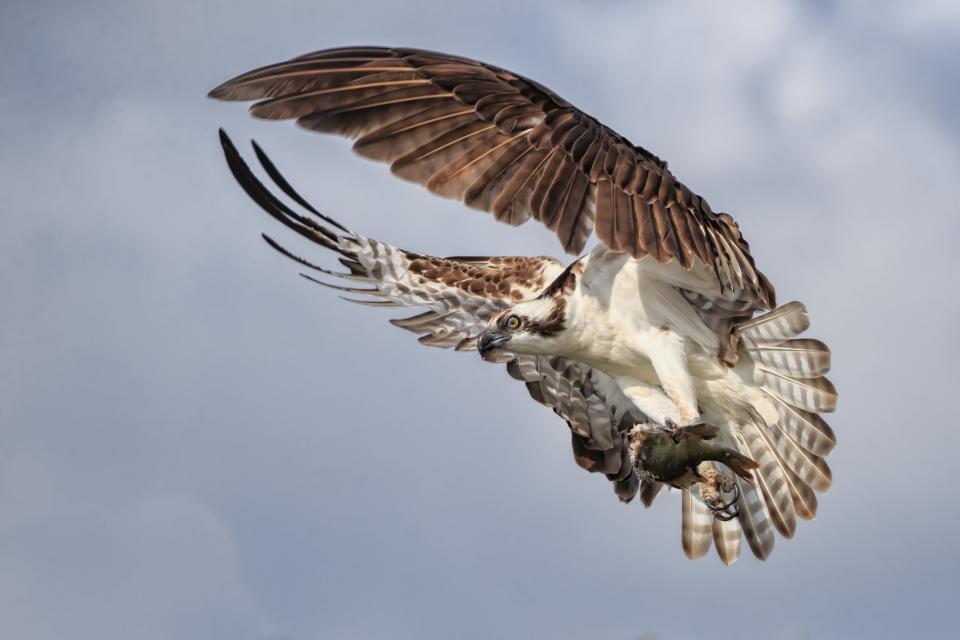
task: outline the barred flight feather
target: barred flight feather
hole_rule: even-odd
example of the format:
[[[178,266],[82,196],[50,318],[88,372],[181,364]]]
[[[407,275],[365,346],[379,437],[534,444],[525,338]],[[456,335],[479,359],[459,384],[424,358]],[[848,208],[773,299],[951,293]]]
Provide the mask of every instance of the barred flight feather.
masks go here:
[[[786,465],[790,469],[805,483],[815,490],[822,492],[827,490],[832,483],[832,475],[828,465],[823,458],[810,453],[798,445],[778,424],[777,426],[766,431]]]
[[[753,471],[755,481],[760,490],[767,508],[767,512],[778,531],[786,538],[792,538],[796,530],[796,517],[792,496],[787,479],[774,450],[763,434],[763,428],[753,424],[743,425],[743,436],[753,459],[759,464],[759,468]]]
[[[701,500],[693,495],[694,489],[688,488],[682,490],[681,540],[683,549],[688,558],[693,559],[701,557],[709,551],[712,540],[712,525],[713,517]]]
[[[779,480],[785,483],[789,493],[795,515],[800,518],[809,520],[815,517],[817,506],[817,500],[813,489],[794,472],[786,461],[775,438],[777,433],[770,434],[771,429],[776,433],[779,428],[775,425],[771,427],[764,427],[756,426],[756,430],[763,438],[766,450],[773,455],[779,468],[778,475]]]
[[[712,532],[714,544],[718,555],[722,562],[728,566],[737,560],[740,554],[741,542],[741,529],[737,519],[725,521],[714,518],[712,524]]]
[[[816,494],[814,490],[800,479],[793,471],[786,467],[786,472],[789,479],[796,513],[798,517],[807,520],[811,520],[815,518],[818,506],[818,502]]]
[[[826,377],[797,379],[757,366],[754,375],[755,382],[766,390],[771,392],[781,400],[795,407],[809,411],[818,412],[829,412],[835,410],[837,399],[836,389]]]
[[[812,339],[792,339],[776,345],[768,344],[760,344],[754,347],[748,347],[747,351],[751,357],[761,362],[766,369],[789,377],[805,379],[821,377],[829,371],[831,356],[829,348],[821,341]]]
[[[739,324],[738,331],[741,338],[748,347],[771,344],[775,345],[780,344],[803,333],[810,325],[809,317],[803,304],[796,302],[790,302],[769,312]]]
[[[761,497],[755,485],[737,476],[735,480],[741,493],[737,503],[739,514],[739,522],[745,537],[754,555],[761,560],[765,560],[773,550],[775,542],[773,531],[764,501]]]
[[[761,418],[756,425],[746,425],[743,429],[746,442],[761,466],[757,484],[772,522],[783,535],[790,537],[795,530],[796,518],[813,519],[817,509],[816,491],[827,491],[832,481],[830,470],[822,456],[830,452],[836,441],[833,431],[817,412],[835,410],[837,397],[836,390],[824,375],[830,369],[830,351],[822,341],[797,337],[811,325],[803,304],[791,302],[770,312],[737,324],[737,332],[745,354],[753,363],[753,381],[776,410],[776,420],[764,425]],[[762,538],[754,535],[758,549]],[[749,527],[744,523],[745,534]]]
[[[825,456],[832,450],[836,443],[836,438],[832,429],[826,421],[817,414],[795,407],[767,389],[760,388],[776,406],[779,416],[779,426],[791,439],[810,453],[821,456]]]

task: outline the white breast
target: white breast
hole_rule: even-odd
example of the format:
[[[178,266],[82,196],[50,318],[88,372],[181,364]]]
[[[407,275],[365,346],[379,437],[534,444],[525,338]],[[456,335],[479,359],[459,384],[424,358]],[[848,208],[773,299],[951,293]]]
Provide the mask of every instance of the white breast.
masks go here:
[[[638,261],[626,254],[613,252],[599,246],[584,259],[584,268],[576,289],[567,299],[567,325],[571,330],[566,332],[564,348],[569,356],[601,369],[613,377],[629,376],[656,382],[647,354],[662,343],[662,330],[668,328],[696,344],[706,353],[716,353],[718,346],[717,336],[704,325],[695,311],[673,285],[661,281],[656,277],[657,271],[646,267],[645,260]]]

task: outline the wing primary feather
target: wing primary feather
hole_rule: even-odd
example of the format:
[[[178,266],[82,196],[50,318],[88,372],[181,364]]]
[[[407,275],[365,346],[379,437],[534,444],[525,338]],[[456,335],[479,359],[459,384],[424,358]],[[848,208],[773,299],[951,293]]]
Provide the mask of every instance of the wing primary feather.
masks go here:
[[[339,238],[335,233],[312,220],[295,212],[275,197],[250,170],[225,132],[221,128],[220,138],[228,165],[236,180],[248,195],[267,213],[301,235],[327,248],[349,257],[353,257],[338,245]]]
[[[342,278],[351,279],[368,280],[368,278],[354,275],[344,272],[336,272],[319,266],[289,251],[266,234],[262,232],[261,236],[270,247],[284,256],[302,265],[328,275]]]
[[[428,188],[436,189],[439,185],[449,182],[478,163],[497,152],[503,147],[512,143],[519,138],[522,134],[517,134],[483,151],[475,157],[472,158],[466,155],[462,156],[459,160],[452,162],[434,175],[428,184]]]
[[[354,303],[367,306],[384,307],[397,307],[402,305],[391,300],[378,300],[374,301],[350,298],[343,296],[338,296],[343,300]]]
[[[383,297],[386,295],[376,288],[365,288],[345,287],[328,283],[313,277],[305,273],[300,273],[299,275],[304,278],[319,285],[336,290],[351,293],[359,293],[372,296]]]
[[[253,105],[255,109],[268,106],[272,107],[288,102],[321,96],[353,92],[369,89],[378,89],[384,87],[404,87],[431,84],[429,79],[398,79],[394,80],[367,82],[358,84],[350,84],[343,86],[328,87],[286,95],[278,96]]]
[[[260,147],[256,141],[250,140],[259,161],[267,173],[277,186],[292,199],[319,218],[346,233],[352,234],[352,232],[334,219],[320,212],[307,202],[289,183],[276,167],[264,150]]]
[[[314,77],[320,75],[339,75],[370,74],[374,72],[403,73],[409,71],[403,67],[357,65],[352,67],[317,67],[316,60],[305,60],[297,62],[291,61],[283,64],[284,71],[280,71],[274,66],[245,74],[226,83],[210,91],[211,97],[232,99],[227,95],[222,95],[228,89],[235,91],[248,85],[257,83],[274,82],[285,79],[303,77]],[[354,59],[357,61],[372,60],[370,57],[363,59]],[[298,69],[292,69],[298,66],[304,66],[310,68]]]

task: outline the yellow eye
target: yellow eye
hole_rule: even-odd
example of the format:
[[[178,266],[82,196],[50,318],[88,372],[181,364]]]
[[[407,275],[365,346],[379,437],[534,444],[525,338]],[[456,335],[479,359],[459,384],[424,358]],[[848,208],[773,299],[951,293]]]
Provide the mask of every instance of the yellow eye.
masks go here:
[[[519,329],[521,325],[520,319],[514,315],[510,315],[506,320],[504,324],[505,328],[509,331],[515,331]]]

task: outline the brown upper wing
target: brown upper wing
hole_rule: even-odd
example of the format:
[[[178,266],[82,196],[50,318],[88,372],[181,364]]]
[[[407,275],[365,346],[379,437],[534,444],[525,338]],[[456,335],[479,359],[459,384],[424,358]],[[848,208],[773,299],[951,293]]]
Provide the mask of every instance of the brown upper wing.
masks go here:
[[[498,67],[446,54],[405,48],[353,47],[324,50],[243,74],[210,91],[210,97],[231,100],[259,100],[251,109],[254,116],[273,119],[295,118],[305,128],[356,138],[355,150],[364,156],[388,162],[397,175],[422,184],[438,195],[460,199],[472,207],[490,211],[497,219],[515,225],[533,217],[555,232],[567,252],[581,253],[595,223],[598,239],[611,249],[665,263],[675,261],[688,269],[700,263],[715,271],[721,288],[768,306],[773,297],[772,287],[756,269],[748,247],[731,216],[713,213],[708,204],[674,178],[663,161],[614,132],[540,84]]]

